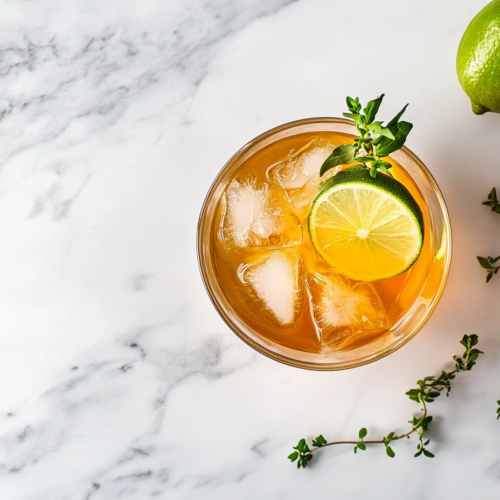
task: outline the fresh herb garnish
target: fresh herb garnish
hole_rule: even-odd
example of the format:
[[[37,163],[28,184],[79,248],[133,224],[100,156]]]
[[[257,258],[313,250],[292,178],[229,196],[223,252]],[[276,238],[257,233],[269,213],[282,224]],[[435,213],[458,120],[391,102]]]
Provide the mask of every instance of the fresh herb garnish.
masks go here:
[[[500,256],[494,257],[485,257],[477,256],[477,260],[482,267],[487,270],[486,282],[489,282],[495,274],[497,274],[500,268],[500,265],[496,266],[494,264],[500,260]],[[495,212],[500,214],[500,203],[497,197],[496,189],[494,186],[488,195],[488,200],[482,203],[483,205],[491,207],[491,211]]]
[[[477,256],[477,260],[482,267],[487,270],[486,282],[488,283],[492,278],[496,274],[497,274],[500,268],[500,265],[496,266],[494,264],[500,260],[500,255],[494,258],[489,256],[485,257]],[[493,187],[488,195],[488,200],[482,203],[482,205],[489,206],[493,212],[500,214],[500,205],[499,201],[497,197],[496,189],[497,188]],[[496,411],[497,415],[497,421],[500,417],[500,399],[497,402],[498,407]]]
[[[500,267],[493,264],[500,260],[500,256],[493,258],[489,256],[485,257],[477,256],[477,260],[482,267],[488,271],[487,273],[486,282],[489,282],[494,275],[499,271]]]
[[[313,457],[313,453],[327,446],[346,444],[354,445],[354,454],[359,450],[365,451],[367,445],[378,444],[384,445],[386,454],[393,459],[395,453],[391,446],[392,442],[405,438],[409,439],[411,434],[417,433],[418,437],[417,451],[414,456],[417,457],[421,455],[431,458],[435,455],[426,448],[431,441],[423,436],[427,433],[433,417],[427,414],[427,403],[432,403],[444,390],[448,397],[451,389],[451,382],[458,372],[471,370],[482,351],[474,348],[478,343],[478,335],[465,335],[460,342],[466,349],[462,358],[454,356],[455,368],[449,372],[442,371],[438,377],[430,376],[418,381],[417,388],[409,390],[406,394],[410,399],[422,405],[422,414],[418,416],[413,415],[409,422],[412,426],[408,432],[399,435],[395,432],[391,432],[381,439],[375,440],[364,440],[368,433],[366,428],[360,429],[357,440],[349,441],[339,441],[329,442],[321,435],[311,441],[312,450],[305,439],[301,439],[297,445],[292,449],[296,450],[288,456],[289,461],[297,463],[297,468],[306,468]],[[500,407],[496,412],[500,418]],[[500,405],[500,401],[496,402]]]
[[[320,171],[321,177],[330,169],[340,165],[358,162],[355,166],[363,166],[369,169],[372,177],[376,177],[377,171],[391,175],[389,171],[392,165],[382,159],[402,147],[413,125],[400,119],[406,109],[408,104],[385,126],[379,121],[374,121],[384,96],[384,94],[369,102],[361,112],[361,105],[358,98],[353,99],[349,97],[346,98],[349,113],[342,113],[345,117],[353,119],[361,136],[355,140],[353,145],[349,144],[344,144],[334,149],[332,153],[323,164]]]
[[[493,211],[500,214],[500,204],[497,197],[496,189],[494,186],[491,191],[488,195],[488,200],[484,202],[482,202],[482,206],[483,205],[491,207],[491,211]]]

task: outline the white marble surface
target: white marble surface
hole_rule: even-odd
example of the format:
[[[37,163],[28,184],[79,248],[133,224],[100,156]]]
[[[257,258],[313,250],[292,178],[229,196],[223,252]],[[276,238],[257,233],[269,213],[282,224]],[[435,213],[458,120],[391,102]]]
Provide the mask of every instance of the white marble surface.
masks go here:
[[[500,487],[500,423],[494,420],[500,373],[500,277],[487,284],[474,256],[500,254],[500,217],[480,205],[493,185],[500,187],[500,115],[474,116],[455,76],[455,53],[463,30],[486,1],[424,0],[303,0],[115,1],[1,1],[0,60],[0,370],[0,496],[2,500],[282,499],[317,498],[360,499],[498,499]],[[342,373],[314,373],[282,366],[250,350],[227,329],[211,305],[199,277],[195,249],[196,220],[206,191],[224,162],[249,139],[274,126],[297,118],[342,114],[346,94],[368,99],[386,92],[383,115],[388,117],[409,101],[407,119],[415,124],[407,144],[430,167],[448,202],[454,233],[454,258],[448,286],[435,313],[417,337],[399,351],[374,364]],[[298,439],[323,433],[327,438],[348,438],[364,425],[375,435],[402,428],[416,407],[404,394],[420,377],[440,371],[460,349],[458,342],[464,333],[478,333],[485,355],[473,372],[459,376],[451,395],[432,404],[434,460],[413,459],[414,442],[397,443],[393,460],[376,448],[355,457],[350,448],[325,450],[309,469],[298,471],[285,458]]]

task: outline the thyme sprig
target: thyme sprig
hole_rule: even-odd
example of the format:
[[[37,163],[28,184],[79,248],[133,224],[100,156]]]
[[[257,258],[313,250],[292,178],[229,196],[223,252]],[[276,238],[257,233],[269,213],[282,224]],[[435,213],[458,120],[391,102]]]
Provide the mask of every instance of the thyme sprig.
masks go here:
[[[489,256],[485,257],[477,256],[478,261],[481,266],[488,271],[487,273],[486,282],[489,282],[494,275],[499,271],[500,267],[493,264],[500,260],[500,256],[493,258]]]
[[[347,97],[346,101],[349,112],[342,115],[355,121],[360,137],[354,140],[354,144],[344,144],[334,149],[332,153],[323,164],[320,171],[320,177],[329,170],[337,166],[354,162],[359,162],[355,166],[363,166],[369,169],[372,177],[376,177],[377,171],[390,175],[391,164],[383,159],[393,152],[401,148],[405,142],[408,135],[412,128],[413,124],[403,121],[399,121],[406,109],[408,104],[391,120],[384,126],[382,122],[374,120],[384,97],[384,93],[373,100],[369,101],[363,110],[358,98]]]
[[[497,197],[496,189],[494,186],[491,191],[488,195],[488,200],[484,202],[482,202],[482,206],[483,205],[491,207],[491,211],[493,211],[500,214],[500,204]]]
[[[477,256],[477,260],[482,267],[487,270],[486,282],[488,283],[492,278],[493,276],[497,274],[500,268],[500,265],[496,266],[494,264],[500,260],[500,256],[494,257],[485,257]],[[493,212],[500,214],[500,203],[497,196],[496,188],[494,186],[488,195],[488,200],[483,202],[482,201],[482,205],[489,206]],[[498,407],[496,411],[497,417],[497,421],[500,417],[500,399],[497,402]]]
[[[477,259],[480,265],[487,271],[486,282],[489,282],[493,276],[497,274],[500,268],[500,265],[496,266],[494,264],[500,260],[500,256],[494,257],[485,257],[477,256]],[[500,214],[500,203],[497,197],[497,192],[494,186],[488,195],[488,201],[482,202],[482,206],[483,205],[491,207],[491,211],[495,212]]]
[[[466,349],[462,357],[453,356],[455,367],[450,373],[443,370],[439,376],[430,376],[418,381],[416,388],[409,390],[406,394],[411,400],[421,404],[422,412],[419,416],[413,415],[410,421],[411,427],[409,431],[398,435],[395,430],[380,439],[364,440],[368,433],[366,428],[361,428],[358,434],[358,439],[346,441],[335,441],[329,442],[322,434],[313,439],[310,447],[305,439],[301,439],[288,458],[291,462],[296,462],[298,468],[306,468],[316,452],[320,449],[330,446],[345,444],[354,445],[354,454],[359,450],[365,451],[368,445],[384,445],[386,454],[392,458],[396,455],[390,444],[404,438],[409,438],[412,434],[416,433],[418,437],[417,449],[414,458],[423,455],[430,458],[434,457],[433,453],[427,449],[431,439],[425,438],[432,420],[432,416],[428,415],[427,405],[432,402],[444,392],[448,396],[451,390],[451,382],[458,372],[471,370],[482,352],[474,347],[478,344],[478,335],[465,335],[460,342]],[[500,407],[497,412],[500,418]]]

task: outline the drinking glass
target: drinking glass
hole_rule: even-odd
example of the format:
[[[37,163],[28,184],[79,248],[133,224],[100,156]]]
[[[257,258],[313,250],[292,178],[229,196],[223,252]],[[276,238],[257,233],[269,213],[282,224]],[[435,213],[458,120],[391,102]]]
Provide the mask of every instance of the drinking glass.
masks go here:
[[[356,367],[381,359],[407,343],[424,325],[432,313],[442,295],[450,268],[452,243],[450,222],[444,199],[433,177],[423,163],[406,146],[390,155],[411,177],[420,191],[428,210],[430,230],[431,259],[423,285],[416,299],[406,311],[384,336],[364,345],[346,351],[306,352],[284,346],[266,338],[265,333],[248,325],[221,290],[214,264],[214,227],[216,208],[229,183],[240,166],[258,152],[278,141],[305,133],[335,132],[349,135],[353,137],[358,136],[354,121],[337,118],[310,118],[284,124],[261,134],[240,149],[224,166],[209,189],[199,217],[197,239],[198,260],[203,281],[211,301],[224,321],[237,336],[254,349],[272,359],[291,366],[314,370],[338,370]]]

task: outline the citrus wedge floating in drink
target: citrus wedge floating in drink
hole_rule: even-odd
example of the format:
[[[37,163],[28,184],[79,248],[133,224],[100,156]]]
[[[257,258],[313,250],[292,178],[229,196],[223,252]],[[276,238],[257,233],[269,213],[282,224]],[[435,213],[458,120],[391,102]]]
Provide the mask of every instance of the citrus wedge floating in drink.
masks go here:
[[[374,179],[367,168],[353,167],[340,172],[325,183],[324,187],[313,203],[309,217],[309,231],[313,245],[323,259],[340,273],[354,280],[367,281],[375,281],[394,277],[409,269],[415,263],[422,249],[424,229],[422,212],[409,191],[401,183],[389,176],[379,172]]]

